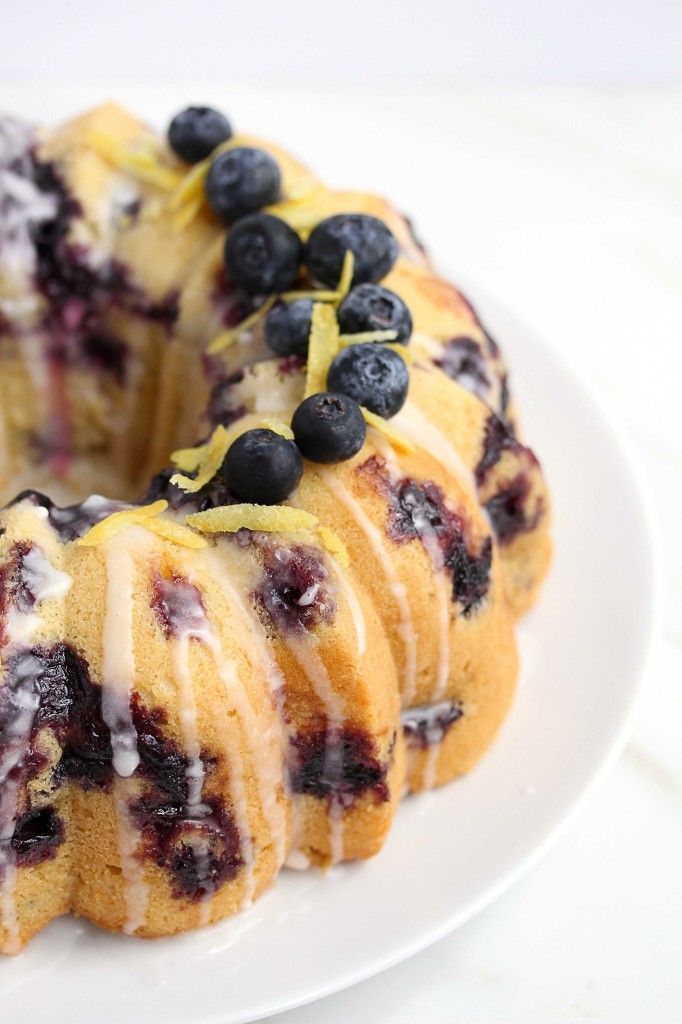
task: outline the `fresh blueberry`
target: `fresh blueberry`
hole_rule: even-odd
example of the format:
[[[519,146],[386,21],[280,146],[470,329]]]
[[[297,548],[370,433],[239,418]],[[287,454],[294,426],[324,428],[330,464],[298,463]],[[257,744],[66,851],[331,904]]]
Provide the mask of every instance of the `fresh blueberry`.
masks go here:
[[[170,146],[177,156],[187,163],[196,163],[206,158],[217,146],[231,138],[232,130],[230,123],[218,110],[204,106],[190,106],[176,115],[171,121],[168,131],[168,139]]]
[[[329,390],[347,395],[360,405],[384,418],[389,418],[398,412],[406,400],[409,384],[409,374],[404,360],[395,352],[378,344],[369,343],[348,346],[333,360],[328,374],[327,383]]]
[[[280,302],[272,308],[265,319],[264,330],[265,341],[271,350],[280,356],[299,355],[303,356],[307,354],[311,323],[313,300],[301,299],[289,304]]]
[[[332,288],[338,284],[346,251],[351,250],[354,255],[353,285],[368,282],[377,282],[387,275],[393,266],[397,257],[398,249],[394,236],[384,223],[370,214],[338,214],[321,221],[313,231],[306,246],[305,261],[313,279]]]
[[[407,343],[412,333],[412,317],[406,304],[396,293],[379,285],[366,283],[352,289],[341,304],[338,311],[338,319],[341,332],[347,334],[380,330],[393,330],[397,332],[396,342]]]
[[[297,445],[304,456],[314,462],[333,463],[344,461],[355,455],[363,446],[366,435],[366,425],[359,407],[354,400],[343,394],[326,392],[313,395],[303,401],[296,410],[292,419],[292,427]]]
[[[228,451],[223,464],[222,473],[226,478],[232,492],[244,502],[270,505],[279,503],[291,494],[299,484],[303,470],[303,463],[300,452],[293,442],[268,429],[253,429],[247,431],[235,440]]]
[[[230,280],[250,294],[263,294],[283,291],[292,287],[297,277],[302,255],[302,246],[298,235],[282,220],[269,214],[257,213],[242,217],[229,232],[225,246],[225,261]]]
[[[277,162],[265,151],[250,147],[236,147],[217,156],[212,162],[205,183],[206,200],[217,214],[228,223],[276,201],[280,193],[281,175]]]

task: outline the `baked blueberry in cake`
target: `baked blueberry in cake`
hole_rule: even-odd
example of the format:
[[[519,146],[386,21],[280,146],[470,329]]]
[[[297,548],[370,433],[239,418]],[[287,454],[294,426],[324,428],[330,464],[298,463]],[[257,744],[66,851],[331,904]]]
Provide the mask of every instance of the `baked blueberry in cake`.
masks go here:
[[[549,500],[538,460],[522,438],[502,354],[463,295],[437,275],[404,216],[375,195],[330,190],[281,148],[238,132],[221,112],[196,105],[178,113],[161,136],[112,103],[52,130],[0,119],[0,557],[0,950],[15,953],[51,919],[71,911],[111,930],[152,938],[215,922],[252,904],[286,865],[298,868],[372,856],[381,849],[402,796],[446,783],[472,767],[490,745],[509,707],[518,673],[514,622],[535,600],[550,561]]]

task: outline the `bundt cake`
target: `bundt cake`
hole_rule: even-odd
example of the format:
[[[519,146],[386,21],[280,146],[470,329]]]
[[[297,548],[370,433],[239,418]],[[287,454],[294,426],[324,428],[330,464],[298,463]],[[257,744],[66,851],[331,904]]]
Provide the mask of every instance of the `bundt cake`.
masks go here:
[[[233,133],[227,118],[208,107],[189,107],[161,138],[119,107],[109,103],[53,131],[39,130],[11,118],[0,119],[0,484],[6,505],[0,516],[0,949],[11,954],[55,916],[72,911],[108,929],[150,938],[221,920],[258,898],[285,864],[297,868],[371,856],[381,848],[402,795],[440,785],[470,769],[490,744],[510,704],[518,668],[513,623],[534,601],[550,558],[549,501],[537,459],[522,440],[502,355],[469,303],[435,274],[408,221],[376,196],[327,189],[290,156],[270,144]]]

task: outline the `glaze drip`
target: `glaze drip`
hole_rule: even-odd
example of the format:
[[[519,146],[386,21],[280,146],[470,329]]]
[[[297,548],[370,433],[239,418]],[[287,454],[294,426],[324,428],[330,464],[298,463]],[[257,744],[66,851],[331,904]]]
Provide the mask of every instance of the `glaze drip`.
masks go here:
[[[456,702],[448,701],[441,701],[436,703],[412,707],[403,711],[401,717],[402,726],[406,741],[409,746],[422,749],[441,744],[450,729],[463,715],[462,709]]]
[[[45,600],[63,598],[73,582],[70,577],[53,566],[39,546],[23,542],[14,544],[2,576],[3,639],[7,648],[6,677],[0,693],[0,921],[7,932],[6,951],[11,952],[18,948],[19,930],[15,901],[18,856],[23,850],[27,856],[58,846],[63,833],[53,821],[52,841],[40,843],[35,827],[40,824],[34,820],[33,833],[26,812],[22,820],[22,832],[16,837],[20,792],[31,770],[31,739],[41,708],[41,662],[28,647],[41,625],[41,606]]]

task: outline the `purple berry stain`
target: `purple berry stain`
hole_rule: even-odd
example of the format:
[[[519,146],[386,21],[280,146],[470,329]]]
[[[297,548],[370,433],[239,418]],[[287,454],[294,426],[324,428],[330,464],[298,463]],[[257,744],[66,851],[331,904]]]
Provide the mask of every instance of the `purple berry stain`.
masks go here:
[[[370,478],[388,500],[388,535],[395,543],[405,543],[417,539],[421,541],[432,559],[437,555],[436,568],[446,570],[452,578],[452,600],[458,604],[465,616],[472,614],[483,601],[489,589],[492,558],[492,541],[488,535],[474,541],[471,527],[466,517],[449,506],[441,489],[433,482],[404,478],[394,481],[390,479],[384,461],[375,455],[357,469]]]
[[[255,592],[256,601],[276,627],[285,630],[311,629],[321,623],[329,623],[333,620],[336,609],[330,586],[328,571],[317,549],[306,545],[297,545],[286,547],[265,542],[257,544],[262,556],[263,578]]]
[[[52,806],[29,811],[21,816],[16,823],[10,844],[15,856],[17,867],[34,866],[55,857],[58,848],[64,840],[65,830],[63,821]]]
[[[440,368],[454,381],[484,400],[489,396],[491,384],[484,355],[478,342],[468,336],[457,336],[445,343],[443,353],[435,361],[436,365]]]
[[[521,534],[532,531],[537,527],[545,512],[543,495],[533,495],[532,479],[539,473],[539,465],[534,453],[516,439],[511,428],[499,418],[491,414],[486,423],[483,441],[483,450],[475,471],[475,477],[478,488],[485,495],[484,504],[500,545],[509,544]],[[510,478],[509,472],[500,470],[505,455],[511,457],[513,472]],[[495,479],[498,472],[501,480]]]
[[[60,643],[47,648],[39,646],[15,654],[5,662],[5,681],[0,693],[0,763],[14,763],[27,706],[33,710],[28,739],[11,769],[11,777],[21,786],[49,767],[52,788],[70,784],[86,789],[109,789],[114,778],[110,732],[101,715],[101,687],[91,679],[87,660],[67,644]],[[143,835],[143,856],[150,856],[171,875],[174,894],[197,900],[215,891],[217,887],[234,876],[242,865],[240,837],[229,808],[217,797],[206,796],[199,819],[188,814],[188,758],[176,742],[164,733],[165,713],[162,709],[148,709],[138,694],[133,693],[131,707],[140,761],[134,776],[144,782],[145,792],[132,809]],[[11,834],[10,842],[19,866],[34,864],[53,856],[65,837],[65,827],[54,808],[28,807],[15,822],[0,822],[2,829]],[[51,766],[39,751],[39,732],[49,728],[59,745],[61,754]],[[209,778],[214,761],[202,754],[203,768]]]
[[[156,571],[152,577],[152,589],[151,606],[166,636],[200,635],[208,630],[206,611],[201,594],[195,586],[177,572],[173,572],[167,577]]]
[[[388,766],[380,761],[373,738],[368,732],[352,724],[346,724],[337,734],[325,724],[301,729],[292,737],[289,764],[290,783],[293,792],[313,796],[322,799],[338,799],[345,805],[349,805],[354,799],[371,792],[378,803],[388,799],[388,787],[386,781]]]

